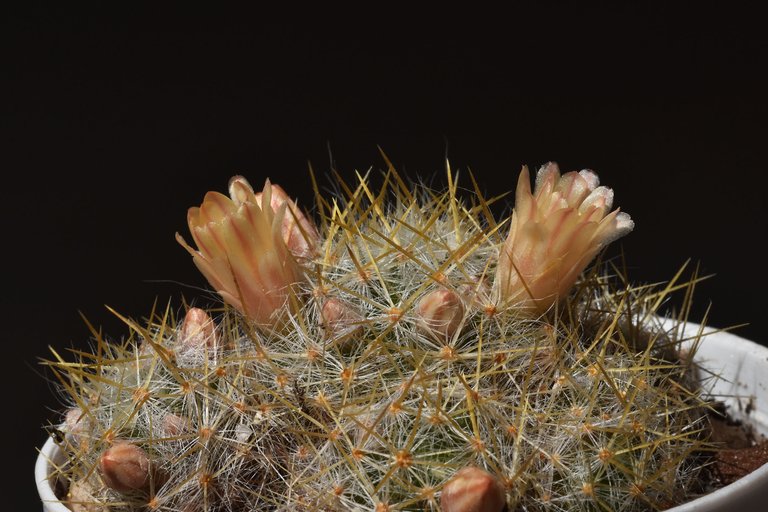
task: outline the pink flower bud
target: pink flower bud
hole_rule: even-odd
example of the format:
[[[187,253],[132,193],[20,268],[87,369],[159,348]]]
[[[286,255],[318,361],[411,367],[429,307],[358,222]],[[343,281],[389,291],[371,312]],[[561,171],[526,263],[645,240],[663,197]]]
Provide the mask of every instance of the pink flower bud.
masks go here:
[[[464,316],[464,308],[460,299],[456,293],[448,290],[437,290],[429,293],[422,297],[417,306],[417,312],[419,319],[419,326],[423,330],[443,338],[451,338],[457,331],[461,327]]]
[[[65,416],[63,427],[68,439],[74,444],[78,444],[82,435],[86,432],[89,421],[82,409],[78,407],[75,407],[68,410]]]
[[[360,332],[362,317],[354,311],[344,302],[336,298],[328,298],[323,304],[321,311],[321,315],[324,327],[330,336],[339,336],[350,335]]]
[[[73,512],[107,512],[108,508],[98,502],[98,500],[94,497],[96,493],[93,486],[86,480],[79,480],[74,482],[69,487],[66,502],[68,508]]]
[[[211,317],[203,310],[199,308],[190,308],[187,312],[184,319],[181,330],[180,337],[181,344],[184,349],[192,349],[206,347],[212,348],[216,346],[217,340],[215,330],[215,325]]]
[[[145,451],[137,446],[127,442],[119,442],[104,452],[101,456],[99,466],[104,483],[113,490],[124,493],[132,491],[145,489],[150,481],[150,461]]]
[[[192,424],[190,418],[185,418],[175,414],[170,413],[165,415],[161,421],[160,432],[163,437],[176,437],[191,430]]]
[[[455,474],[443,487],[441,498],[441,508],[443,512],[501,512],[506,504],[505,490],[501,482],[496,477],[477,467],[466,467]]]
[[[473,306],[481,308],[487,305],[491,300],[491,288],[486,277],[484,276],[476,276],[471,278],[466,282],[458,287],[457,291],[464,301]]]

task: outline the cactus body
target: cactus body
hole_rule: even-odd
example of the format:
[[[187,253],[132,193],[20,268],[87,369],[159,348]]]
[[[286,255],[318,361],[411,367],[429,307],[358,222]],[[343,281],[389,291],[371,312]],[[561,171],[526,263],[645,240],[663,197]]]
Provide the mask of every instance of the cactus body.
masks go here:
[[[355,511],[440,510],[443,487],[458,473],[472,467],[494,481],[494,508],[502,492],[508,510],[654,510],[671,505],[696,492],[700,466],[695,456],[704,443],[702,404],[689,362],[674,357],[673,340],[659,325],[655,312],[669,289],[631,288],[593,272],[583,275],[567,297],[560,297],[543,313],[513,304],[494,280],[509,227],[491,217],[488,200],[478,194],[462,201],[452,178],[448,192],[436,193],[424,187],[408,187],[390,170],[381,191],[373,191],[365,179],[331,202],[319,197],[322,223],[311,244],[294,242],[302,251],[291,263],[291,283],[271,283],[269,310],[254,305],[208,311],[212,319],[196,307],[177,320],[171,312],[153,313],[146,323],[130,322],[132,337],[118,345],[98,339],[96,350],[73,365],[59,361],[52,365],[79,412],[61,428],[73,430],[62,444],[69,457],[61,476],[71,482],[86,482],[93,501],[86,510],[249,511]],[[116,446],[139,447],[153,469],[141,486],[109,485],[115,475],[103,473],[99,461]],[[306,226],[302,213],[278,204],[278,220],[292,214],[291,226]],[[262,292],[249,289],[247,297],[237,297],[237,282],[230,284],[228,303],[238,305]],[[238,269],[259,265],[257,261],[242,261]],[[286,299],[267,321],[276,305],[275,296]]]

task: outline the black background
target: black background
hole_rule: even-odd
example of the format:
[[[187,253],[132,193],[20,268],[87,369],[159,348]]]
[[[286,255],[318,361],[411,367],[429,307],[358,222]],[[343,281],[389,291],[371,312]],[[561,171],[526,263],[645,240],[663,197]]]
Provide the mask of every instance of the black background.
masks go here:
[[[2,411],[5,470],[17,474],[4,484],[13,510],[37,510],[32,474],[35,449],[46,439],[41,425],[57,419],[58,399],[37,359],[49,356],[48,348],[86,347],[89,334],[77,311],[115,338],[127,331],[102,305],[107,304],[136,319],[149,312],[154,299],[179,306],[181,295],[206,302],[205,282],[173,237],[176,230],[186,235],[186,208],[200,203],[207,189],[225,190],[230,175],[242,173],[257,187],[268,177],[311,206],[307,161],[323,176],[334,166],[345,177],[384,166],[377,145],[407,174],[444,185],[444,159],[463,172],[470,168],[486,192],[512,191],[520,165],[557,160],[564,170],[592,167],[616,193],[616,203],[635,220],[637,229],[609,252],[615,256],[623,246],[635,282],[667,280],[688,257],[714,278],[700,285],[694,319],[699,319],[712,301],[711,324],[722,327],[751,321],[735,332],[765,344],[766,224],[764,143],[766,139],[766,29],[754,11],[720,8],[721,3],[698,2],[687,7],[561,4],[506,13],[439,10],[423,15],[380,4],[338,13],[292,7],[286,13],[74,13],[45,10],[2,15],[2,184],[3,256],[0,331],[6,403]]]

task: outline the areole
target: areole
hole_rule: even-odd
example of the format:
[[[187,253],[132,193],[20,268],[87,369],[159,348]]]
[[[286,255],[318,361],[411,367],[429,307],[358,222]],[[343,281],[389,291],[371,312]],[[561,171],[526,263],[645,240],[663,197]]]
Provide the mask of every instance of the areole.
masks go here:
[[[713,383],[711,391],[713,397],[724,401],[733,417],[752,424],[758,433],[768,436],[768,348],[730,333],[714,332],[703,336],[696,355],[697,362],[708,371],[721,377]],[[768,464],[732,484],[697,499],[670,509],[669,512],[695,512],[745,510],[760,510],[768,500]],[[58,447],[50,438],[42,448],[35,467],[35,479],[42,503],[44,512],[70,512],[69,508],[60,502],[55,494],[49,477],[54,466],[60,462]],[[697,323],[686,323],[683,332],[676,333],[679,339],[694,336],[701,328]],[[747,402],[751,402],[754,407],[746,408]]]

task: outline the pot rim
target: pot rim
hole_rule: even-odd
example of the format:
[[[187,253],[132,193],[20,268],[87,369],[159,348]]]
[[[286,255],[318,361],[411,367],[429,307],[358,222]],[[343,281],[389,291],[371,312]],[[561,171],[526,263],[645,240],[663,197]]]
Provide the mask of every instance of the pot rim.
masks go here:
[[[71,512],[71,510],[62,503],[56,495],[50,477],[52,465],[56,463],[61,453],[58,446],[50,436],[40,450],[35,465],[34,471],[37,489],[46,512]]]
[[[699,510],[714,510],[712,506],[725,506],[734,500],[738,502],[740,498],[748,499],[754,487],[768,487],[768,464],[765,464],[753,472],[728,485],[690,501],[667,510],[667,512],[693,512]],[[56,496],[50,481],[51,466],[57,463],[61,453],[57,444],[49,437],[40,451],[36,461],[34,473],[37,487],[45,512],[72,512]],[[708,327],[703,330],[703,339],[717,337],[722,338],[721,343],[734,346],[739,345],[741,352],[749,356],[768,362],[768,348],[745,338],[713,328]],[[689,328],[691,333],[701,331],[701,325],[693,322],[687,322],[682,325],[681,338]],[[673,320],[667,319],[661,322],[666,327],[673,326]],[[768,409],[762,415],[768,418]]]
[[[753,489],[763,487],[768,489],[768,463],[730,484],[670,509],[666,512],[693,512],[701,510],[727,510],[730,503],[748,503],[755,498]],[[768,347],[726,331],[692,322],[684,322],[678,326],[679,339],[685,339],[686,334],[694,339],[682,343],[682,347],[694,343],[697,338],[702,341],[699,348],[707,347],[707,339],[718,338],[717,344],[730,348],[727,363],[739,363],[738,356],[756,361],[762,361],[764,366],[768,366]],[[694,359],[705,367],[710,367],[714,370],[718,365],[722,367],[727,362],[719,358],[707,358],[700,350]],[[765,421],[768,416],[768,404],[762,403],[752,420],[752,424],[759,424],[764,430],[766,427]],[[664,328],[672,328],[677,324],[674,319],[666,318],[661,320]],[[734,397],[730,400],[726,399],[726,403],[738,402],[738,397]],[[747,388],[752,394],[758,384]],[[746,391],[742,389],[739,396],[748,396]],[[701,338],[695,335],[701,332]],[[741,384],[733,381],[732,385]]]

